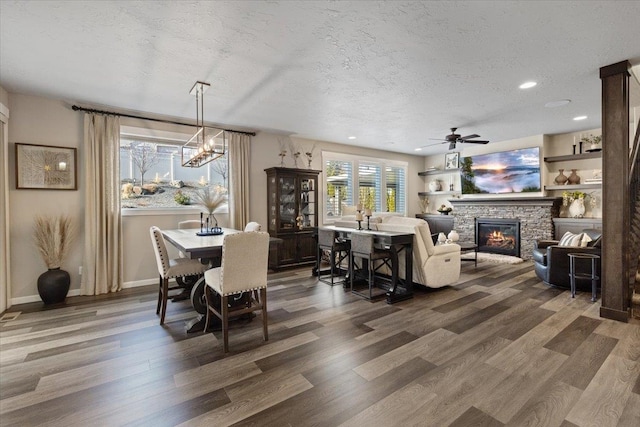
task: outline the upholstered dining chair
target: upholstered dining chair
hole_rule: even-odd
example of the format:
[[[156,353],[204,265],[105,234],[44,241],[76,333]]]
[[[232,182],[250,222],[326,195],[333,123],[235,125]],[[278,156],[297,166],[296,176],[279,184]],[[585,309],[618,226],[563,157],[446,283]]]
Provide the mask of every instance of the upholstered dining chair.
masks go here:
[[[336,232],[333,230],[318,229],[318,251],[317,256],[318,276],[318,280],[331,285],[334,286],[334,279],[339,276],[344,276],[347,274],[340,274],[341,270],[341,265],[344,261],[349,262],[350,243],[346,241],[341,242],[336,239]],[[329,271],[330,278],[326,278],[326,274],[321,273],[319,266],[320,266],[322,257],[324,250],[329,252],[330,273]]]
[[[188,299],[190,291],[193,286],[202,275],[192,275],[194,276],[177,277],[176,280],[177,283],[186,290],[185,293],[187,294],[178,299]],[[198,220],[186,220],[178,222],[178,229],[199,229],[202,227],[202,223]],[[206,259],[201,259],[200,262],[205,265],[209,264],[210,260]],[[182,258],[187,258],[187,255],[182,252],[183,251],[178,251],[179,256]],[[174,297],[174,301],[179,297]]]
[[[187,276],[203,274],[208,268],[208,265],[202,264],[199,260],[195,259],[182,258],[170,259],[168,255],[164,238],[160,229],[153,225],[150,229],[150,234],[154,249],[159,276],[159,288],[157,309],[156,314],[160,313],[160,324],[163,325],[165,317],[168,299],[168,294],[171,289],[180,289],[176,287],[169,288],[169,279]]]
[[[265,232],[244,232],[225,235],[223,243],[221,266],[205,271],[205,296],[207,307],[205,332],[208,328],[211,314],[215,315],[221,320],[223,337],[223,352],[228,352],[228,340],[229,318],[257,311],[262,311],[263,329],[263,340],[268,341],[267,314],[267,274],[268,268],[269,234]],[[229,310],[229,297],[234,295],[246,293],[246,303],[239,307]]]
[[[261,231],[261,225],[258,223],[253,221],[248,223],[247,224],[244,229],[245,232],[256,231]]]
[[[391,261],[392,254],[390,249],[383,249],[374,247],[374,236],[370,234],[365,234],[351,233],[350,267],[350,282],[351,292],[372,301],[376,297],[384,295],[382,294],[374,296],[373,291],[375,283],[375,273],[381,266],[386,264],[392,270]],[[360,271],[366,267],[368,275],[366,279],[368,283],[368,294],[354,289],[354,277],[356,274],[356,258],[361,259]]]

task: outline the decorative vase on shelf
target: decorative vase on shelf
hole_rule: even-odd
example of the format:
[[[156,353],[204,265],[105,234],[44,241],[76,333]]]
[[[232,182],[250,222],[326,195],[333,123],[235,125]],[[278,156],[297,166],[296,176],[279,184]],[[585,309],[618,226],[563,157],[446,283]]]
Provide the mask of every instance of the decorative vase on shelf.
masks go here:
[[[568,184],[575,185],[580,184],[580,178],[577,174],[577,169],[571,169],[572,173],[569,175],[568,180]]]
[[[448,235],[448,239],[452,241],[454,243],[458,241],[459,239],[459,235],[456,230],[451,230]]]
[[[441,186],[439,181],[437,180],[432,180],[429,184],[429,190],[432,192],[440,191],[441,190]]]
[[[579,198],[574,200],[573,200],[569,206],[569,215],[573,218],[583,218],[584,214],[586,210],[584,203],[584,199],[583,198]]]
[[[567,183],[568,179],[568,177],[563,174],[564,170],[565,169],[559,169],[559,175],[555,177],[554,182],[558,185],[564,185]]]

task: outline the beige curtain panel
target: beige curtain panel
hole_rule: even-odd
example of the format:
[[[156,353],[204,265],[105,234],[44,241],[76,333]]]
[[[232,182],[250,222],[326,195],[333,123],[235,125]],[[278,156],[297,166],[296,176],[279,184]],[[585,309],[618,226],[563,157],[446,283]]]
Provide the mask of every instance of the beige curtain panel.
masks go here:
[[[247,135],[230,132],[229,145],[230,181],[230,189],[229,209],[230,227],[239,230],[243,230],[249,220],[249,202],[250,198],[249,191],[250,155],[251,136]]]
[[[85,228],[85,243],[81,287],[82,295],[96,295],[122,290],[123,274],[122,226],[120,207],[120,171],[119,166],[120,132],[119,117],[115,116],[86,113],[84,121],[85,134],[84,140]]]

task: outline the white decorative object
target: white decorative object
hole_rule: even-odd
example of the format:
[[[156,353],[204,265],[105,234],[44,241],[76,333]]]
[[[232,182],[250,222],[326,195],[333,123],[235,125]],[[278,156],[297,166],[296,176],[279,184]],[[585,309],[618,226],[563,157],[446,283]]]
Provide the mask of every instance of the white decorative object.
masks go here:
[[[456,230],[451,230],[448,235],[448,239],[455,243],[456,242],[459,240],[459,235]]]
[[[440,244],[444,244],[446,242],[447,238],[443,232],[440,232],[438,236],[438,243]]]
[[[429,184],[429,190],[432,192],[440,191],[441,190],[441,186],[439,181],[437,180],[432,180]]]
[[[581,218],[583,217],[586,210],[584,203],[584,198],[578,198],[574,200],[573,200],[569,206],[569,213],[572,218]]]

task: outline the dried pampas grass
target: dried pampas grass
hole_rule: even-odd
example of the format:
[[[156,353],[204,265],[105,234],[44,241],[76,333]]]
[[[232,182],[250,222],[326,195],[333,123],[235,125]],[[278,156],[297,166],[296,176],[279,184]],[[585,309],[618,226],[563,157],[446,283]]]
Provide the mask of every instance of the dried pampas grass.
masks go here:
[[[52,269],[59,268],[67,255],[74,232],[74,228],[70,218],[67,216],[58,216],[54,217],[48,216],[37,216],[35,219],[34,232],[34,241],[48,269]]]

